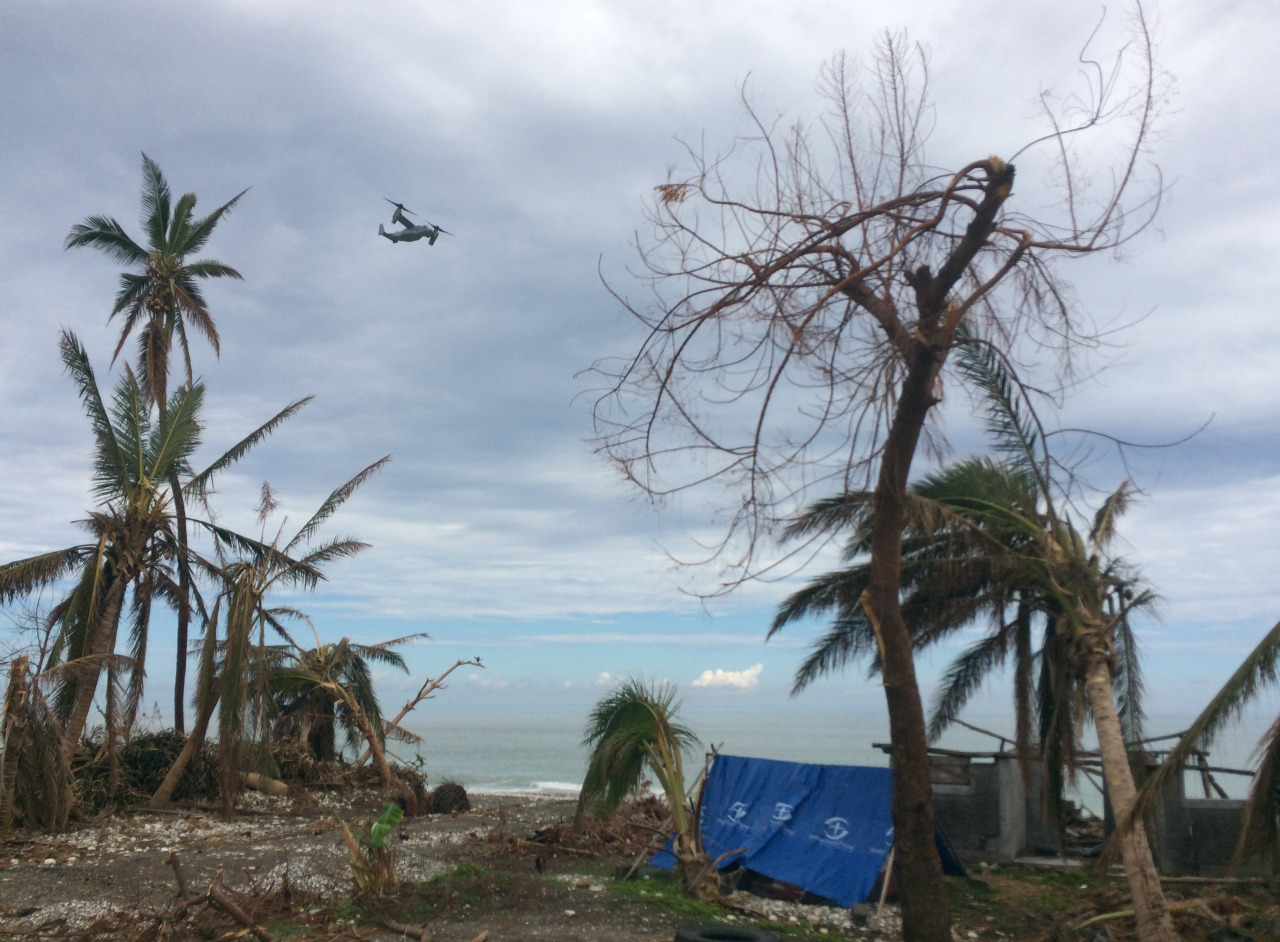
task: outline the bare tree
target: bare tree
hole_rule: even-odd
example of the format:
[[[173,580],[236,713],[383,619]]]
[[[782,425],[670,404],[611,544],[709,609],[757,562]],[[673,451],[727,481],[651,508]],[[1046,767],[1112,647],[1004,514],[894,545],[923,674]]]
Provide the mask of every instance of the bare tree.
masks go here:
[[[1069,369],[1071,352],[1098,339],[1072,308],[1068,289],[1055,273],[1055,260],[1114,250],[1148,225],[1158,206],[1163,181],[1144,158],[1161,89],[1145,18],[1138,8],[1131,40],[1107,67],[1081,54],[1085,92],[1065,99],[1042,95],[1047,132],[1009,159],[990,156],[942,173],[924,155],[932,123],[926,54],[900,36],[885,36],[865,72],[838,55],[821,73],[828,109],[825,118],[785,128],[767,123],[747,104],[757,132],[716,157],[689,147],[690,175],[659,186],[648,216],[653,232],[639,244],[642,281],[655,292],[653,305],[624,304],[648,332],[632,359],[595,364],[607,386],[594,407],[599,448],[645,493],[656,496],[719,485],[729,495],[727,523],[709,557],[727,568],[730,586],[762,574],[776,528],[813,496],[874,484],[869,588],[863,611],[878,635],[893,746],[893,813],[906,939],[948,940],[950,917],[935,843],[925,725],[909,633],[899,602],[905,494],[910,467],[945,387],[948,355],[960,343],[991,344],[1015,363],[1020,354],[1052,350],[1057,376]],[[1174,937],[1148,848],[1133,890],[1143,940]],[[1013,208],[1014,159],[1048,164],[1054,193],[1024,213]],[[1104,168],[1087,164],[1084,140],[1110,156]]]

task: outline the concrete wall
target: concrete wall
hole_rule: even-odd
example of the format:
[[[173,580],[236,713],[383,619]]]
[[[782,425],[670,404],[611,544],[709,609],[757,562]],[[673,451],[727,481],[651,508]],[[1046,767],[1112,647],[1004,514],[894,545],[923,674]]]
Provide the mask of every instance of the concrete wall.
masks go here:
[[[1233,871],[1230,865],[1242,831],[1245,801],[1230,799],[1190,799],[1185,796],[1183,776],[1175,776],[1162,791],[1153,822],[1152,845],[1158,868],[1165,875],[1223,876],[1229,873],[1246,877],[1270,875],[1272,870],[1256,858],[1249,859]]]
[[[1038,769],[1033,772],[1032,789],[1025,788],[1017,759],[1010,755],[968,759],[967,781],[961,783],[953,770],[940,782],[933,785],[933,802],[936,819],[962,861],[1004,863],[1035,849],[1057,846],[1053,830],[1040,823]]]
[[[935,769],[933,795],[935,818],[962,861],[970,862],[1006,863],[1026,854],[1057,854],[1057,841],[1054,829],[1040,817],[1040,774],[1034,767],[1030,789],[1024,786],[1021,771],[1014,755],[989,757],[944,756]],[[1244,802],[1239,800],[1190,799],[1185,796],[1182,775],[1165,785],[1151,823],[1151,844],[1158,868],[1165,875],[1223,876],[1228,873],[1242,827]],[[1253,858],[1233,872],[1238,876],[1270,875],[1272,870]],[[1108,802],[1105,815],[1109,831],[1113,824]]]

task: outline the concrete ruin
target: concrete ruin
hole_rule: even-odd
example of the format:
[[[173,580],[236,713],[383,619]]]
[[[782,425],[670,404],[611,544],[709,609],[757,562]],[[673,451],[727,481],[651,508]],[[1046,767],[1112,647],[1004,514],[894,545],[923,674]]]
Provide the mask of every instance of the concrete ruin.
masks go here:
[[[1058,856],[1055,828],[1041,819],[1040,768],[1033,766],[1029,788],[1013,751],[973,752],[931,749],[933,798],[936,820],[962,861],[1005,864],[1030,856]],[[1248,774],[1240,770],[1211,768],[1203,762],[1187,774],[1200,774],[1205,792],[1215,797],[1187,797],[1184,776],[1176,776],[1162,789],[1149,825],[1149,835],[1158,869],[1166,876],[1241,877],[1271,876],[1275,868],[1254,858],[1231,868],[1243,823],[1245,801],[1227,798],[1210,773]],[[1108,834],[1113,823],[1108,805],[1104,816]],[[1159,754],[1151,755],[1152,769],[1159,763]],[[888,753],[888,744],[875,744]]]

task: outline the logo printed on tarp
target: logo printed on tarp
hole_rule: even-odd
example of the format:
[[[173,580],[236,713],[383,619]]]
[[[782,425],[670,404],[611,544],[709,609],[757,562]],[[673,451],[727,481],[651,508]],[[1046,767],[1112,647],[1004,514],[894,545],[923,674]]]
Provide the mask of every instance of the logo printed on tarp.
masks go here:
[[[725,815],[725,821],[730,824],[738,826],[742,826],[743,819],[748,815],[750,804],[739,801],[729,806]]]
[[[783,802],[777,802],[774,811],[771,821],[779,823],[790,821],[793,817],[794,805]]]
[[[827,819],[825,823],[824,834],[826,838],[832,841],[839,841],[846,837],[850,832],[848,819],[841,817],[833,817]]]

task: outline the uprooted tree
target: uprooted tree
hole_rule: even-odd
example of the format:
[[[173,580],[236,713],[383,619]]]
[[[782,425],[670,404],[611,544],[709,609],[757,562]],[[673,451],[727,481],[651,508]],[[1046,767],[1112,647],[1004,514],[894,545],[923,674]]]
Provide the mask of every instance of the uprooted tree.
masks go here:
[[[763,571],[776,529],[814,496],[873,485],[869,583],[863,609],[880,640],[893,751],[893,809],[905,939],[938,942],[950,938],[950,917],[934,835],[925,721],[900,594],[905,497],[911,463],[949,378],[948,355],[961,343],[992,345],[1014,364],[1051,351],[1056,376],[1069,370],[1071,352],[1098,339],[1072,308],[1069,291],[1054,270],[1056,260],[1114,250],[1147,226],[1157,208],[1163,182],[1143,159],[1161,89],[1145,20],[1138,8],[1130,41],[1107,68],[1081,55],[1085,91],[1064,99],[1043,95],[1047,132],[1010,158],[984,157],[943,173],[924,154],[932,117],[924,51],[893,35],[881,41],[865,75],[838,56],[824,69],[821,82],[830,106],[826,118],[782,130],[746,108],[758,131],[724,155],[709,156],[689,147],[690,174],[661,185],[647,217],[653,233],[638,246],[643,280],[655,295],[652,305],[623,302],[648,332],[631,358],[596,364],[607,385],[594,408],[600,447],[628,479],[651,496],[722,486],[729,513],[712,559],[728,568],[728,588]],[[1174,937],[1159,883],[1132,883],[1143,940]],[[1023,212],[1014,199],[1014,160],[1045,171],[1046,189],[1034,188]],[[1139,869],[1153,876],[1149,853]]]

